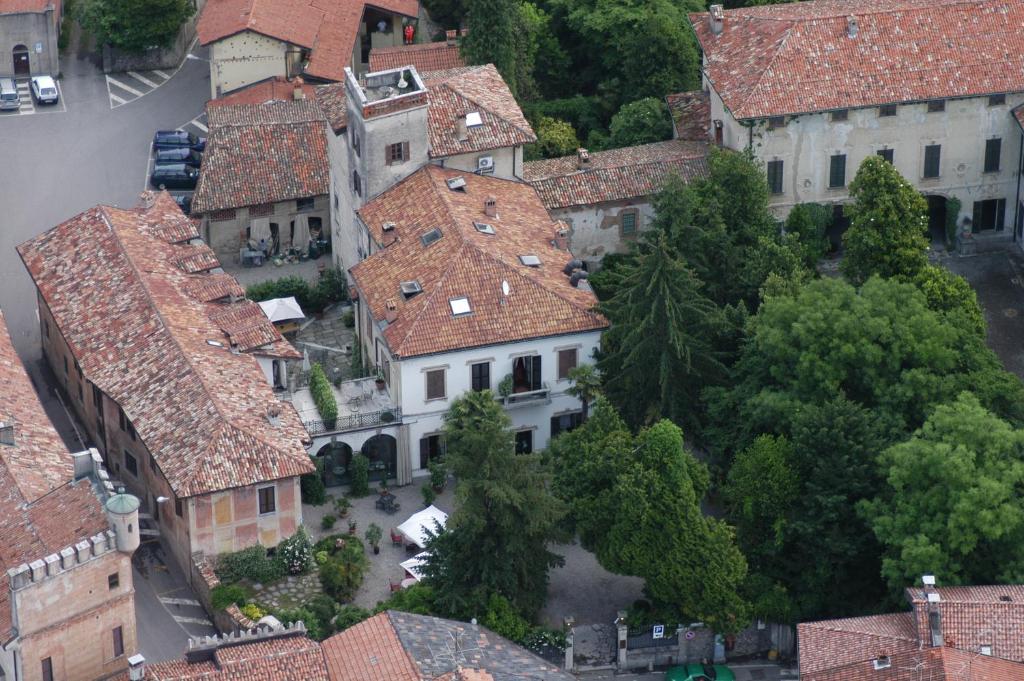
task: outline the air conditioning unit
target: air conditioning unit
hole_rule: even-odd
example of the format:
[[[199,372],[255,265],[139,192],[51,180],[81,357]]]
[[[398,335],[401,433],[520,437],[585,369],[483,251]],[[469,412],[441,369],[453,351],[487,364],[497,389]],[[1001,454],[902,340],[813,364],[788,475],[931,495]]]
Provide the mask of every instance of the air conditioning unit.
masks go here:
[[[494,172],[494,160],[492,156],[482,156],[477,159],[478,168],[478,172],[486,174]]]

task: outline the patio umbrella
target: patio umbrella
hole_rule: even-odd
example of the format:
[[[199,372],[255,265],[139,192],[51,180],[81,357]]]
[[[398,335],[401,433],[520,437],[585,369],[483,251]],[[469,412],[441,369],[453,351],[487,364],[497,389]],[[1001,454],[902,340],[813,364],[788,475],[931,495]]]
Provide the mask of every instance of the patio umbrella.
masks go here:
[[[277,298],[257,303],[271,322],[278,322],[305,319],[305,315],[293,295],[285,298]]]
[[[414,514],[397,528],[406,538],[420,547],[424,547],[427,541],[427,530],[436,531],[436,524],[439,524],[441,528],[445,527],[448,515],[435,506],[432,505]]]
[[[300,252],[308,252],[310,237],[308,215],[300,214],[295,217],[294,224],[294,232],[292,242],[292,247],[296,249]]]
[[[405,561],[400,563],[400,566],[411,575],[414,580],[419,581],[422,579],[421,567],[425,562],[426,557],[430,555],[426,550]]]

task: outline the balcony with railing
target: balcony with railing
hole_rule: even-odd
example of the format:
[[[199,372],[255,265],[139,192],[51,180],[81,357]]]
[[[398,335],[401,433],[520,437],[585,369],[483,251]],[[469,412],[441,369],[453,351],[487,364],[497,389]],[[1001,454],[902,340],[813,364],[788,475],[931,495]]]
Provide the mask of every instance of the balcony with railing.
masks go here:
[[[401,424],[402,417],[401,409],[394,403],[386,386],[378,388],[374,377],[370,377],[341,382],[332,388],[337,406],[337,417],[329,421],[323,420],[317,409],[309,388],[302,388],[292,393],[291,400],[299,415],[309,435],[313,436]]]
[[[539,388],[533,389],[525,389],[514,390],[506,395],[498,395],[497,400],[502,403],[505,408],[514,408],[531,406],[550,403],[550,389],[548,383],[542,382]]]

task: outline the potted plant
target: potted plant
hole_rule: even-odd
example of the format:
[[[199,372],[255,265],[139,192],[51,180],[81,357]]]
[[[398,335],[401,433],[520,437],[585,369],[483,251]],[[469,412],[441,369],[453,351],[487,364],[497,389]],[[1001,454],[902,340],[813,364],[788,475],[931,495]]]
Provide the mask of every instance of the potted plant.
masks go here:
[[[447,469],[441,461],[436,460],[430,462],[428,466],[430,474],[430,483],[435,493],[440,494],[443,490],[446,484],[447,476]]]
[[[343,496],[335,500],[335,507],[338,517],[342,518],[346,517],[351,507],[351,502],[347,496]]]
[[[336,522],[337,518],[332,514],[328,514],[322,517],[321,524],[322,530],[329,530],[333,528]]]
[[[379,546],[383,535],[382,528],[375,523],[370,523],[370,524],[365,532],[365,537],[368,543],[370,543],[373,548],[374,554],[379,554]]]
[[[498,384],[498,389],[499,395],[503,398],[507,398],[512,394],[513,386],[513,378],[511,373],[505,376]]]
[[[387,494],[389,490],[386,478],[382,478],[379,482],[379,493],[382,497]]]
[[[378,367],[375,380],[376,388],[380,391],[384,391],[386,384],[385,379],[382,368]]]
[[[348,535],[355,535],[357,528],[357,521],[354,519],[349,519],[348,524]]]
[[[424,507],[428,507],[432,504],[436,497],[434,490],[429,484],[424,484],[421,489],[422,494],[424,502]]]

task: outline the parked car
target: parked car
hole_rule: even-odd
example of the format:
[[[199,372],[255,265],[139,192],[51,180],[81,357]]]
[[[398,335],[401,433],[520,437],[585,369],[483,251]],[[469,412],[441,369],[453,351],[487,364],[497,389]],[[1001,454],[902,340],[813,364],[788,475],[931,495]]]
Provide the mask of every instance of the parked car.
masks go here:
[[[187,216],[190,214],[191,208],[191,197],[187,195],[174,195],[173,197],[175,201],[184,214]]]
[[[153,143],[154,149],[189,148],[199,151],[205,150],[206,138],[200,137],[188,132],[179,130],[163,130],[155,132]]]
[[[687,664],[670,668],[665,674],[664,681],[735,681],[735,676],[731,669],[724,665]]]
[[[155,163],[159,165],[182,163],[195,167],[200,167],[202,160],[202,154],[189,147],[177,147],[179,148],[157,149],[155,156]]]
[[[195,189],[198,177],[198,170],[186,164],[180,163],[171,165],[158,165],[154,167],[150,177],[150,183],[155,188],[182,189]]]
[[[31,79],[31,90],[36,102],[40,104],[57,104],[59,95],[56,83],[51,76],[36,76]]]
[[[0,78],[0,110],[16,110],[20,109],[20,97],[14,80],[10,78]]]

